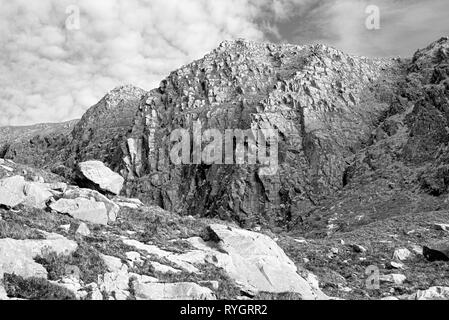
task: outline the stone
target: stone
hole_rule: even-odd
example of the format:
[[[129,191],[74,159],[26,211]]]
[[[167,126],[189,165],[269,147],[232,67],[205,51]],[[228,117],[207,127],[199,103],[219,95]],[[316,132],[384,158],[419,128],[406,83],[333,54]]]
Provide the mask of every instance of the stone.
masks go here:
[[[238,283],[244,291],[256,293],[261,292],[281,293],[290,292],[300,294],[304,300],[328,299],[321,291],[315,278],[309,272],[305,272],[305,277],[299,276],[296,265],[288,258],[284,252],[272,239],[265,235],[217,224],[209,225],[208,231],[211,242],[207,243],[197,238],[191,240],[191,244],[198,249],[208,252],[203,258],[205,262],[211,263],[225,270],[228,275]]]
[[[168,260],[176,265],[181,269],[187,272],[194,273],[199,273],[199,271],[186,257],[181,255],[177,255],[169,251],[163,250],[156,246],[152,245],[144,244],[138,241],[134,240],[126,239],[122,239],[123,243],[129,246],[146,252],[150,255],[156,256],[160,258],[164,258]],[[204,253],[197,251],[192,253],[195,254],[200,254],[202,258]]]
[[[391,283],[397,285],[401,285],[406,281],[407,277],[401,274],[390,274],[388,275],[381,275],[379,279],[381,281],[379,282]]]
[[[386,266],[388,267],[386,268],[393,269],[402,269],[400,270],[404,269],[404,264],[394,261],[390,261],[392,262],[388,262]]]
[[[82,286],[80,283],[79,279],[77,279],[70,277],[72,278],[64,278],[60,280],[56,281],[50,281],[51,283],[64,288],[68,290],[74,294],[77,300],[79,300],[83,299],[87,296],[87,292],[84,291]]]
[[[127,265],[123,263],[121,259],[116,257],[105,255],[101,254],[103,255],[100,255],[107,267],[109,272],[127,272],[128,268]]]
[[[433,226],[435,230],[437,230],[449,232],[449,224],[443,224],[435,223]]]
[[[98,282],[99,286],[99,290],[106,293],[110,297],[111,297],[115,300],[127,300],[130,296],[129,286],[130,280],[130,275],[124,271],[118,272],[110,272],[103,275],[99,277]]]
[[[60,229],[67,233],[70,231],[71,225],[69,224],[65,225],[63,225],[59,226],[59,230]]]
[[[51,204],[50,208],[58,213],[67,214],[76,219],[88,222],[94,224],[107,225],[109,221],[108,213],[106,207],[104,203],[86,199],[82,198],[78,198],[76,199],[61,199],[56,202]]]
[[[403,248],[395,250],[393,255],[393,259],[397,261],[404,261],[412,257],[413,254],[407,249],[406,248]]]
[[[2,165],[0,165],[1,168],[9,172],[14,172],[14,169],[8,166]]]
[[[155,272],[164,274],[171,273],[176,274],[181,273],[181,270],[173,268],[169,266],[164,265],[156,262],[151,262],[152,267],[153,267]]]
[[[398,301],[400,300],[396,297],[388,296],[390,297],[385,297],[380,300],[384,301]]]
[[[0,205],[3,205],[7,207],[13,208],[25,201],[24,188],[26,183],[24,177],[20,176],[15,176],[0,180]]]
[[[136,264],[135,263],[139,264],[143,263],[143,261],[140,253],[136,252],[128,252],[125,254],[128,260],[131,264],[132,265]]]
[[[138,199],[134,199],[117,197],[113,199],[113,202],[117,204],[120,207],[124,207],[132,209],[136,209],[141,208],[144,204]]]
[[[217,300],[214,294],[210,289],[197,285],[199,284],[184,282],[186,283],[147,283],[143,284],[136,281],[133,285],[135,296],[137,300]]]
[[[34,261],[35,258],[47,252],[51,252],[60,255],[69,255],[76,251],[78,247],[77,243],[57,234],[51,234],[40,231],[46,236],[46,240],[24,240],[0,239],[0,279],[2,279],[5,273],[12,273],[25,278],[36,277],[43,278],[47,278],[47,270],[42,266]]]
[[[429,246],[424,246],[423,249],[423,254],[426,259],[427,260],[431,262],[438,261],[449,261],[449,242],[445,241],[441,241],[443,242],[438,242],[433,244]]]
[[[360,245],[356,244],[352,244],[351,246],[354,251],[358,253],[366,253],[367,251],[367,249]]]
[[[105,203],[104,204],[107,210],[108,218],[110,222],[115,222],[117,218],[120,208],[119,206],[105,196],[95,190],[79,188],[71,186],[63,193],[63,198],[70,199],[82,198],[90,200],[94,200],[97,202]]]
[[[80,235],[84,237],[87,237],[91,235],[91,232],[88,227],[85,223],[81,223],[78,228],[76,232],[76,234]]]
[[[20,204],[39,209],[45,209],[47,206],[47,202],[58,193],[51,189],[50,185],[48,184],[36,182],[27,182],[23,176],[14,176],[0,180],[0,203],[8,207],[14,207]]]
[[[1,281],[0,282],[0,301],[5,300],[9,300],[8,295],[7,297],[7,293]]]
[[[33,176],[33,181],[36,182],[41,183],[45,183],[45,179],[41,176]]]
[[[83,177],[91,182],[96,186],[98,186],[98,190],[101,191],[117,195],[121,192],[124,182],[124,178],[120,175],[114,172],[107,167],[100,161],[86,161],[78,164],[78,168],[80,173]]]
[[[449,287],[434,286],[426,290],[420,290],[415,294],[410,297],[411,300],[449,300]]]
[[[32,207],[40,209],[44,209],[47,207],[47,203],[54,195],[54,193],[50,191],[49,187],[42,183],[38,183],[35,182],[31,183],[27,183],[24,187],[24,193],[26,198],[23,204],[26,206]]]

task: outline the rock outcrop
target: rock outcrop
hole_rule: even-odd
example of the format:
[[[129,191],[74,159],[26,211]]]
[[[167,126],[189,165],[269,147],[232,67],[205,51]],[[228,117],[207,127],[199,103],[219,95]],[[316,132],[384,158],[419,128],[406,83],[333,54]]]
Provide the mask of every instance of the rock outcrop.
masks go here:
[[[92,185],[93,188],[106,193],[117,195],[119,195],[123,187],[124,179],[123,177],[109,169],[100,161],[87,161],[78,164],[78,175],[80,180],[79,184],[86,184],[87,186]]]
[[[0,239],[0,279],[2,279],[5,273],[18,275],[24,278],[36,277],[47,278],[47,270],[41,265],[34,261],[35,258],[46,253],[53,253],[61,255],[70,255],[76,250],[78,246],[76,242],[69,240],[58,234],[46,234],[46,240],[24,240]]]

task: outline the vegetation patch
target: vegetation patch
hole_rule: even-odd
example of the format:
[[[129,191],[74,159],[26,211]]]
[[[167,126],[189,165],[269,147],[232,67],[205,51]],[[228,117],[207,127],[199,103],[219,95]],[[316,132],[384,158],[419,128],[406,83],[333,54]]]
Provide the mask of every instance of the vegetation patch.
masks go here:
[[[33,278],[25,279],[19,276],[12,274],[4,274],[4,284],[8,297],[31,300],[76,300],[75,295],[67,289],[51,283],[47,280],[42,278]]]
[[[54,253],[44,253],[35,259],[36,262],[44,266],[48,273],[48,278],[55,281],[72,274],[73,273],[79,273],[79,278],[86,284],[92,283],[98,281],[98,276],[107,273],[107,268],[98,251],[85,243],[81,242],[77,250],[70,256],[58,255]]]

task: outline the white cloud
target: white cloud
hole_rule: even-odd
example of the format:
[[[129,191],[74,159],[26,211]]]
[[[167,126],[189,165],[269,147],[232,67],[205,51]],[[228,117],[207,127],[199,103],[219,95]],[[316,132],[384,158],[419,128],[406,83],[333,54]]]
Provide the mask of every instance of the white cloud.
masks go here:
[[[62,121],[80,117],[88,107],[97,102],[106,92],[119,85],[129,83],[151,90],[169,73],[182,65],[200,57],[218,45],[223,40],[243,37],[255,40],[263,40],[263,33],[254,21],[269,1],[235,0],[147,0],[42,0],[36,1],[20,0],[14,1],[0,0],[0,62],[0,125],[12,125]],[[65,28],[66,8],[73,4],[79,6],[81,15],[80,31],[70,31]]]
[[[292,40],[298,42],[320,40],[353,53],[396,53],[396,45],[402,50],[420,47],[437,38],[448,28],[440,23],[449,9],[447,0],[409,1],[397,0],[203,0],[17,0],[0,0],[0,125],[20,125],[41,122],[56,122],[78,118],[107,92],[117,86],[130,83],[148,90],[154,88],[170,72],[185,64],[201,57],[224,40],[242,37],[253,40],[274,39],[278,41]],[[364,25],[364,4],[379,3],[383,7],[383,29],[377,33],[369,33],[359,25]],[[66,30],[65,23],[67,18],[66,9],[70,5],[79,5],[81,16],[80,31]],[[293,36],[287,36],[286,27],[295,31]],[[435,24],[429,24],[436,15]],[[434,5],[426,8],[425,3]]]

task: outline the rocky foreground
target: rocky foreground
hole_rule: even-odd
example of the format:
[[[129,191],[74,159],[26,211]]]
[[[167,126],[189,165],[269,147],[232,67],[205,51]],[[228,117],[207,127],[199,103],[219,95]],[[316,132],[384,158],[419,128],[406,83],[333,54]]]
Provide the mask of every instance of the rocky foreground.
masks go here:
[[[443,38],[416,53],[412,59],[374,59],[352,56],[322,45],[304,46],[261,44],[245,41],[226,42],[205,57],[174,72],[156,89],[149,92],[130,86],[115,89],[89,110],[81,120],[62,124],[0,128],[0,277],[0,299],[406,299],[449,299],[449,206],[447,169],[449,146],[449,38]],[[237,129],[263,128],[267,124],[279,130],[279,171],[273,176],[260,175],[261,165],[175,165],[168,161],[170,132],[179,128],[191,129],[196,122],[204,128]]]

